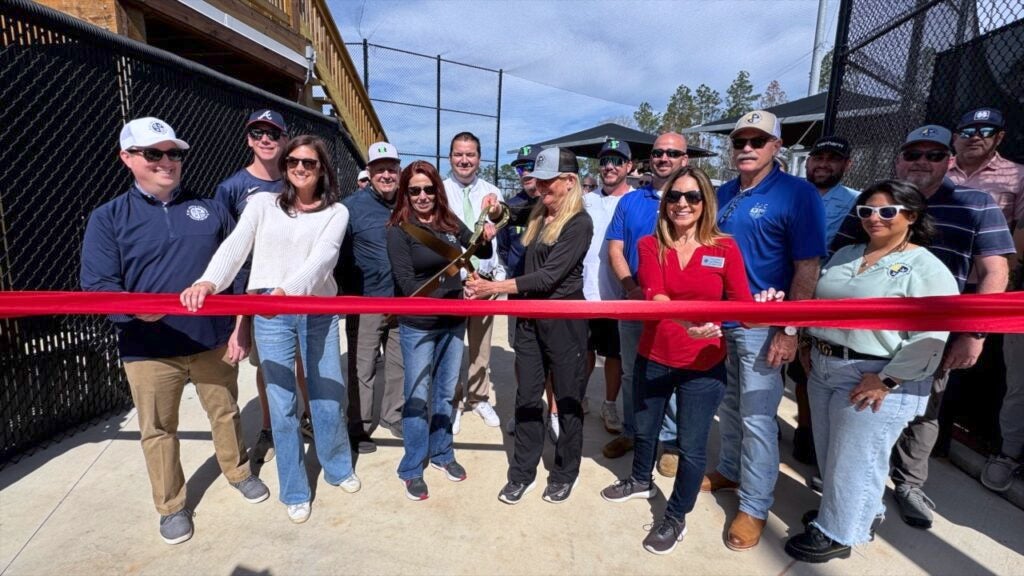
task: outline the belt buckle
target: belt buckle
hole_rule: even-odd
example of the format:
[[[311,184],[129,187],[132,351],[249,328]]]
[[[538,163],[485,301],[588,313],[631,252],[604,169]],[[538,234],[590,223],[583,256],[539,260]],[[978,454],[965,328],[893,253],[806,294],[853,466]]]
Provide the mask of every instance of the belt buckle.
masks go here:
[[[817,339],[815,341],[815,345],[819,353],[825,356],[832,357],[833,353],[831,346],[823,340]]]

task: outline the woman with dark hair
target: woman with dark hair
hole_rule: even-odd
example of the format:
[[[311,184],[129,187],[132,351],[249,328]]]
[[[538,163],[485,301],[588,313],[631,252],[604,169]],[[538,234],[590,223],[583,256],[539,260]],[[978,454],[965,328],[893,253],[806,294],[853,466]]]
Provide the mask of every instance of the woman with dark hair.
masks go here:
[[[889,471],[889,454],[906,424],[926,410],[933,376],[940,364],[948,332],[912,332],[892,330],[847,330],[811,327],[811,367],[808,388],[816,452],[823,480],[821,507],[804,515],[805,532],[789,539],[784,549],[796,560],[816,563],[850,556],[852,546],[870,541],[885,512],[882,498]],[[958,284],[946,266],[926,248],[935,230],[927,211],[925,198],[912,183],[887,179],[869,187],[857,198],[855,210],[862,223],[856,244],[843,247],[823,266],[814,296],[819,299],[882,297],[914,297],[958,294]]]
[[[653,497],[659,493],[652,477],[659,433],[666,405],[674,392],[678,398],[678,410],[675,415],[678,435],[679,467],[663,518],[657,519],[642,545],[654,554],[668,554],[685,534],[685,517],[695,505],[706,466],[706,445],[713,418],[725,392],[725,341],[719,324],[694,325],[684,321],[667,319],[645,322],[638,348],[634,380],[634,411],[636,426],[632,474],[601,491],[603,499],[614,502]],[[741,254],[735,241],[717,227],[717,198],[711,181],[701,169],[684,166],[669,175],[661,195],[655,234],[639,239],[638,281],[648,301],[724,300],[748,302],[752,299]]]
[[[324,143],[315,136],[298,136],[287,143],[279,161],[285,177],[279,193],[258,193],[251,196],[234,231],[220,246],[203,275],[180,295],[181,303],[193,312],[201,308],[205,297],[228,288],[251,251],[252,263],[247,289],[248,293],[331,297],[338,293],[333,273],[350,214],[340,202],[333,169]],[[337,314],[256,316],[255,332],[261,367],[265,376],[277,462],[281,501],[286,505],[288,517],[295,523],[305,522],[310,515],[311,495],[305,467],[296,394],[295,359],[300,354],[306,376],[317,455],[327,482],[351,493],[360,490],[361,484],[353,469],[347,428],[342,407],[346,392],[340,364],[338,318]]]
[[[453,397],[461,366],[466,319],[458,316],[398,316],[399,334],[404,364],[404,403],[402,423],[404,454],[398,468],[398,476],[404,483],[407,497],[413,500],[428,499],[428,489],[423,477],[423,462],[428,459],[431,466],[444,472],[449,480],[459,482],[466,479],[466,471],[456,460],[452,444]],[[434,249],[450,248],[453,255],[470,246],[472,233],[449,208],[442,181],[433,165],[424,161],[415,161],[404,169],[400,176],[395,208],[388,224],[387,247],[398,296],[410,296],[450,264],[453,258]],[[460,275],[443,274],[436,288],[424,297],[460,300],[463,290]],[[476,256],[489,258],[492,251],[490,242],[496,231],[492,224],[486,224]],[[497,197],[484,198],[486,205],[497,204]]]

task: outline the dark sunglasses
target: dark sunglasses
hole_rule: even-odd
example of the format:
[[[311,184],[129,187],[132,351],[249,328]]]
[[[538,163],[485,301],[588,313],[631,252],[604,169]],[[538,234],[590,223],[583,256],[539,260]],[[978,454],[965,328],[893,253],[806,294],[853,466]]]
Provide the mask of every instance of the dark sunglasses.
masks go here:
[[[436,196],[436,189],[433,185],[420,187],[421,186],[409,186],[407,190],[408,196],[413,197],[419,196],[420,194],[425,193],[429,196]]]
[[[597,188],[597,184],[582,184],[582,188],[585,190],[593,190]]]
[[[275,141],[281,138],[283,133],[280,129],[274,128],[250,128],[248,131],[248,136],[254,140],[260,140],[264,136],[268,136],[270,139]]]
[[[154,148],[136,148],[127,150],[129,154],[140,155],[148,162],[158,162],[166,155],[169,160],[173,162],[181,162],[185,158],[186,150],[175,148],[165,151]]]
[[[626,163],[626,159],[620,156],[609,155],[598,159],[598,163],[599,167],[603,167],[607,165],[610,165],[614,167],[620,167]],[[671,152],[679,152],[674,150]]]
[[[732,146],[734,150],[742,150],[749,144],[752,149],[763,149],[771,139],[766,137],[755,137],[751,138],[732,138]]]
[[[369,182],[369,179],[367,178],[363,178],[358,180],[359,183],[364,183]]]
[[[901,152],[901,156],[904,161],[913,162],[920,160],[923,156],[928,162],[937,163],[947,160],[949,156],[949,152],[942,150],[930,150],[926,152],[918,150],[905,150]]]
[[[856,210],[857,216],[862,219],[869,219],[873,214],[877,213],[882,220],[893,220],[901,211],[907,209],[902,205],[871,206],[863,205],[857,205]]]
[[[962,138],[967,139],[977,136],[987,139],[993,137],[999,130],[998,128],[991,126],[985,126],[981,127],[967,127],[958,131],[958,136]]]
[[[315,170],[319,165],[319,160],[306,158],[297,158],[289,156],[285,159],[287,168],[295,169],[300,163],[305,170]]]
[[[703,200],[703,195],[699,190],[689,191],[683,191],[671,189],[665,193],[665,198],[668,203],[678,203],[681,199],[685,199],[688,204],[693,205],[700,204]]]
[[[535,164],[533,161],[528,161],[517,164],[515,168],[517,175],[522,176],[524,172],[531,172],[534,170]]]
[[[656,148],[651,151],[651,158],[660,158],[664,156],[675,159],[686,155],[686,152],[684,151],[673,149],[664,149]]]

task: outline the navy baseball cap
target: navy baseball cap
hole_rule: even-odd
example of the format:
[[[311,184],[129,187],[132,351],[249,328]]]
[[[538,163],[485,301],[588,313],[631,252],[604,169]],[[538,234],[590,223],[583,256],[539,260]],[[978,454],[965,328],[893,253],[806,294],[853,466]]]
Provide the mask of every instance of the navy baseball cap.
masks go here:
[[[952,136],[951,132],[944,127],[937,125],[926,125],[914,129],[909,133],[900,149],[902,150],[913,144],[920,142],[933,142],[941,145],[951,152],[953,151],[951,146]]]
[[[544,149],[537,157],[535,163],[534,170],[531,175],[540,180],[550,180],[556,178],[563,173],[571,173],[578,174],[579,170],[579,166],[575,153],[568,149],[555,147]]]
[[[962,116],[956,127],[957,131],[972,125],[992,126],[1000,129],[1004,127],[1004,121],[1003,116],[1000,110],[993,108],[986,107],[976,109],[968,112]]]
[[[851,154],[851,147],[848,141],[844,138],[836,136],[830,136],[819,138],[813,145],[808,155],[813,155],[825,152],[830,152],[835,154],[844,158],[849,158]]]
[[[627,160],[631,160],[631,151],[627,142],[616,139],[610,139],[604,143],[598,155],[598,159],[608,154],[618,154]]]
[[[268,109],[262,109],[254,112],[250,115],[246,123],[246,128],[256,123],[266,123],[276,127],[287,134],[288,130],[287,125],[282,115],[276,111]]]
[[[517,158],[511,162],[511,166],[514,167],[526,162],[535,162],[538,156],[544,149],[541,145],[532,144],[530,145],[526,145],[519,148],[517,154]]]

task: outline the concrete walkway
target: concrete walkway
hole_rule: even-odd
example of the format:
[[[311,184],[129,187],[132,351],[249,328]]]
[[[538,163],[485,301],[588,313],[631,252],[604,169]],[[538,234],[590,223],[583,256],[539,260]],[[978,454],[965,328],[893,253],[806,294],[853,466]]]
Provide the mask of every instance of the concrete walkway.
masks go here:
[[[273,492],[270,501],[250,506],[219,475],[204,414],[192,387],[186,389],[181,416],[182,458],[188,480],[189,504],[195,511],[196,535],[184,545],[168,546],[159,539],[134,412],[98,424],[0,471],[0,575],[170,574],[176,575],[409,574],[956,574],[1024,574],[1024,514],[945,461],[933,461],[928,493],[938,505],[935,527],[927,532],[908,527],[892,512],[872,544],[855,549],[852,559],[817,565],[796,564],[782,551],[785,539],[802,530],[799,521],[803,512],[817,506],[818,496],[804,486],[809,469],[790,460],[794,404],[784,399],[783,458],[774,509],[760,547],[745,553],[732,552],[721,543],[728,522],[736,512],[736,495],[701,495],[688,519],[689,535],[671,556],[653,556],[641,548],[646,526],[664,510],[665,499],[611,504],[601,499],[598,491],[629,470],[630,457],[608,462],[600,451],[609,438],[596,415],[605,388],[598,368],[587,395],[593,412],[585,424],[584,460],[579,483],[570,501],[558,506],[541,501],[539,488],[513,508],[495,498],[505,479],[511,437],[467,413],[455,448],[470,477],[464,483],[450,483],[435,469],[425,472],[431,498],[424,502],[408,501],[394,473],[402,452],[401,442],[378,430],[379,451],[358,459],[357,471],[365,487],[353,496],[318,480],[311,518],[305,525],[292,525],[276,498],[278,483],[273,460],[260,473]],[[498,412],[505,420],[513,407],[512,354],[507,344],[504,318],[497,321],[492,362]],[[254,439],[260,421],[252,369],[246,366],[240,379],[246,438]],[[671,490],[670,479],[656,477],[663,492]]]

